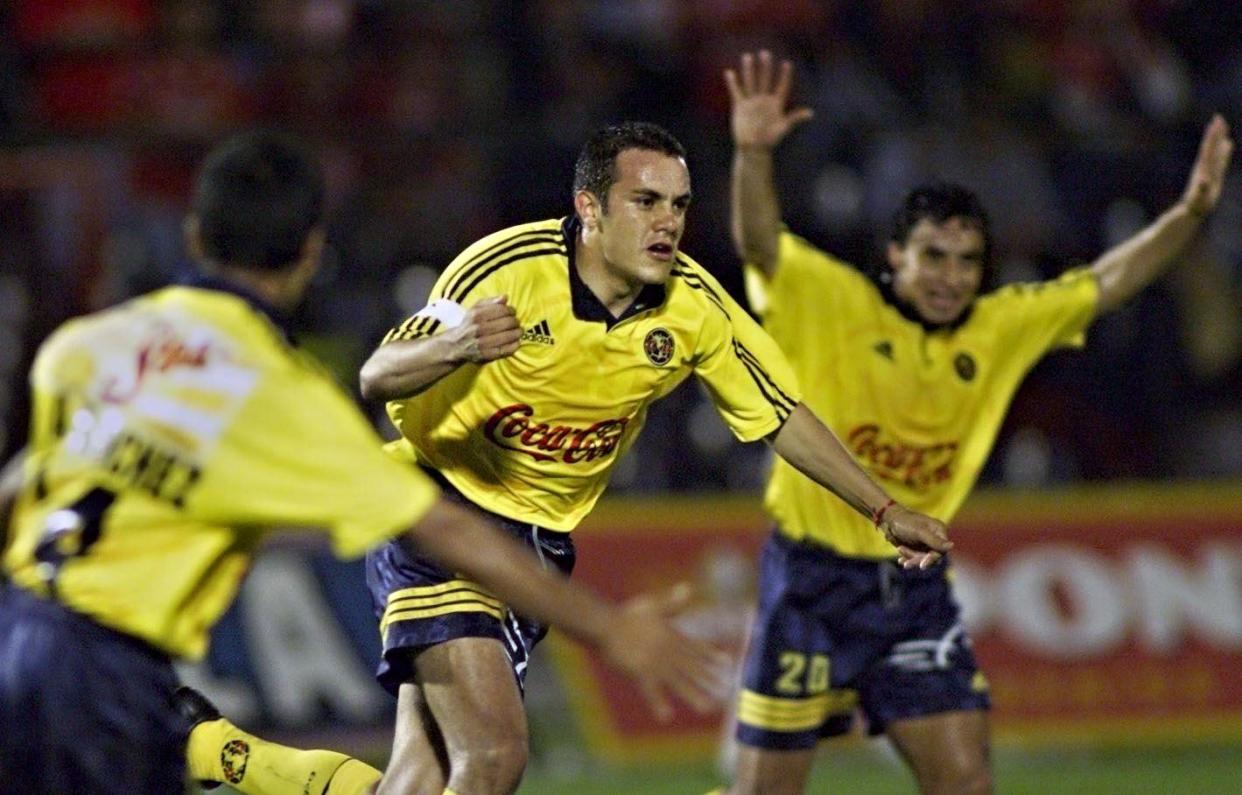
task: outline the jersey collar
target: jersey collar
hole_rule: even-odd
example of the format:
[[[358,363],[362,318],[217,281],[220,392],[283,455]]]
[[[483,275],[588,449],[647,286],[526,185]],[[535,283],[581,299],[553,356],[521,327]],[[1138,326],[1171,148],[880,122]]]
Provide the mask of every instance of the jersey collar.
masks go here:
[[[569,216],[562,221],[561,227],[568,255],[568,269],[573,313],[578,319],[590,322],[603,322],[608,330],[628,318],[663,304],[666,297],[666,288],[662,285],[650,284],[644,285],[635,299],[619,316],[614,317],[600,300],[583,281],[578,273],[575,263],[576,245],[581,228],[581,221],[575,216]]]
[[[265,316],[283,335],[291,345],[297,344],[293,336],[290,315],[238,283],[193,268],[178,280],[178,284],[188,287],[215,291],[230,294],[242,299],[254,310]]]

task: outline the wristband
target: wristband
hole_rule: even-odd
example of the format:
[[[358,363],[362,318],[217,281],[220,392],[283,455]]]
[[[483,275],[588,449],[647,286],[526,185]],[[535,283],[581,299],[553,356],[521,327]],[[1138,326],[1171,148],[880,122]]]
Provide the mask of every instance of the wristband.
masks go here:
[[[890,497],[885,504],[872,512],[872,516],[873,524],[878,528],[887,510],[892,506],[896,504],[896,500]]]

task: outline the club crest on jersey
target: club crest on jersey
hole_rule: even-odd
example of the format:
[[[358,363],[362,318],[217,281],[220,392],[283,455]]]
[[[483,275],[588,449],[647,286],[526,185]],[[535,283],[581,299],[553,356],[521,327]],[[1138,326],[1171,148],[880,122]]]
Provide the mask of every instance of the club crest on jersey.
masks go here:
[[[524,331],[521,336],[521,342],[532,342],[550,346],[555,344],[555,340],[553,337],[547,320],[544,319]]]
[[[665,328],[656,328],[649,332],[644,339],[643,348],[647,357],[654,365],[662,366],[670,362],[674,354],[675,344],[672,335]]]
[[[958,354],[954,359],[954,367],[956,372],[961,379],[968,382],[974,379],[977,371],[977,366],[973,357],[967,353],[963,352]]]
[[[243,781],[248,763],[250,749],[248,743],[242,740],[231,740],[222,747],[221,754],[221,766],[226,783],[238,784]]]

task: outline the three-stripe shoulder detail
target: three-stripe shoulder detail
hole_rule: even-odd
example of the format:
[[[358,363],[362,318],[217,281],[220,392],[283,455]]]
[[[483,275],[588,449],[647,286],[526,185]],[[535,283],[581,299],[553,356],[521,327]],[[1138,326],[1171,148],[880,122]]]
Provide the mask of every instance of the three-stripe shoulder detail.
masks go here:
[[[735,337],[732,341],[733,351],[741,361],[762,394],[773,406],[780,421],[784,422],[796,406],[797,402],[781,389],[755,356],[740,342]]]
[[[408,340],[433,335],[442,324],[440,320],[432,317],[414,315],[398,326],[390,330],[381,341],[381,345],[396,341]]]
[[[552,254],[568,255],[562,233],[557,228],[535,228],[515,233],[496,242],[458,266],[448,281],[442,296],[461,303],[476,285],[493,272],[512,263],[534,257]]]
[[[729,314],[718,292],[703,279],[702,275],[693,270],[689,263],[679,257],[670,275],[683,279],[683,283],[692,289],[700,291],[725,314]]]

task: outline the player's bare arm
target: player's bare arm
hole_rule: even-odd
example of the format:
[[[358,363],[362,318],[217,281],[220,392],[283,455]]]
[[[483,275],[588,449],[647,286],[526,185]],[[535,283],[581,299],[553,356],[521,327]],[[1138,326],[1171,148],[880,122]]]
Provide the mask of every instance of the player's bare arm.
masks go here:
[[[1103,313],[1119,307],[1149,284],[1169,267],[1176,256],[1194,236],[1204,218],[1214,210],[1219,200],[1233,147],[1229,126],[1218,113],[1206,126],[1183,196],[1148,226],[1132,237],[1105,253],[1091,265],[1099,285],[1098,313]]]
[[[414,552],[429,555],[449,569],[461,572],[499,596],[516,612],[558,627],[568,635],[600,649],[614,666],[636,679],[657,715],[668,718],[671,709],[666,694],[673,695],[701,712],[717,703],[727,665],[722,655],[703,643],[684,637],[668,620],[685,602],[685,594],[675,593],[666,598],[642,596],[616,607],[560,574],[544,569],[526,548],[488,526],[478,514],[442,499],[402,539]]]
[[[906,568],[926,568],[937,562],[953,545],[948,539],[945,526],[938,520],[907,509],[894,501],[867,473],[854,459],[831,431],[803,404],[799,404],[771,440],[775,452],[805,475],[835,494],[860,513],[874,520],[878,530],[898,549],[899,559]]]
[[[811,118],[813,114],[808,107],[800,107],[790,110],[787,106],[792,77],[792,63],[783,60],[775,69],[771,52],[762,49],[758,54],[744,53],[740,58],[738,70],[726,69],[724,74],[732,105],[731,128],[735,148],[732,169],[731,216],[731,234],[737,252],[743,260],[761,268],[770,276],[775,271],[779,250],[780,210],[773,179],[773,150],[795,126]]]
[[[360,371],[360,387],[363,398],[388,401],[407,398],[416,395],[466,363],[484,363],[512,355],[519,348],[522,331],[516,313],[503,296],[481,300],[468,308],[461,323],[437,335],[410,340],[403,340],[381,345],[365,362]]]

